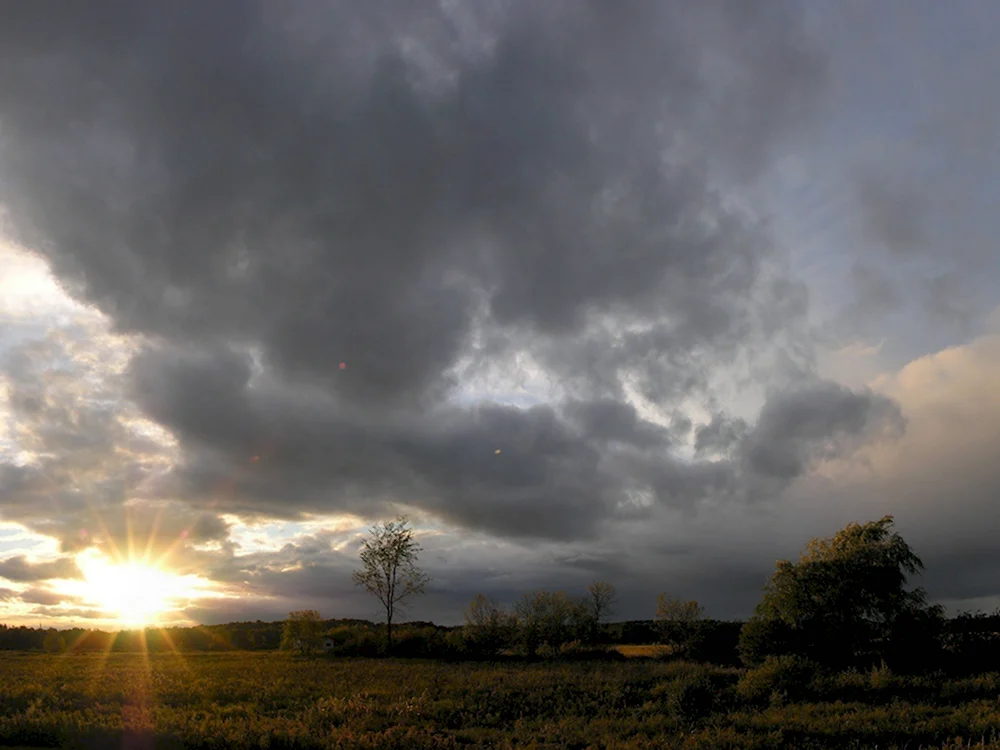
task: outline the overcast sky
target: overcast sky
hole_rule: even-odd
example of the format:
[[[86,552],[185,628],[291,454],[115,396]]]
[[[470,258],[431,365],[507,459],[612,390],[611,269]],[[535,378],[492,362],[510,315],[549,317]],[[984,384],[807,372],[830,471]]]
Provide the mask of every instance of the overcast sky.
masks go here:
[[[175,620],[278,619],[292,609],[315,607],[328,617],[379,617],[378,603],[350,583],[361,538],[370,523],[406,512],[418,528],[432,587],[407,615],[453,624],[478,591],[505,601],[540,587],[578,593],[595,577],[620,588],[619,618],[651,618],[658,591],[700,600],[714,618],[749,616],[777,559],[796,556],[809,538],[888,513],[928,567],[920,583],[952,611],[1000,605],[1000,176],[1000,8],[992,0],[766,1],[333,2],[101,0],[85,3],[37,1],[0,4],[0,620],[76,624],[107,617],[67,584],[80,576],[77,556],[137,546],[177,573],[198,575],[219,594],[191,600]]]

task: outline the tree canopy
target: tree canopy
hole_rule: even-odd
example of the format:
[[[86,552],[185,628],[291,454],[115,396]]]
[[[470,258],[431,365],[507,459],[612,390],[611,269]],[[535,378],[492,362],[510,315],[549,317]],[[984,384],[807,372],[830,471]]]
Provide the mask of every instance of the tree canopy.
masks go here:
[[[939,608],[928,608],[923,589],[906,590],[907,578],[922,571],[923,563],[901,536],[893,530],[893,517],[888,515],[876,521],[849,524],[831,538],[817,538],[810,541],[796,563],[781,559],[765,588],[765,594],[741,635],[741,651],[745,660],[754,664],[771,654],[794,653],[822,662],[842,666],[879,661],[902,624],[940,616]]]

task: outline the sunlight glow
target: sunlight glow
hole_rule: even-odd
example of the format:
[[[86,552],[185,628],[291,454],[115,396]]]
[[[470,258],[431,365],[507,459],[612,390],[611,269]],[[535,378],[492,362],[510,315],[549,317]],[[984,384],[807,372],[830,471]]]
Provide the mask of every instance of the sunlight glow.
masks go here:
[[[89,550],[77,556],[77,562],[84,576],[81,594],[116,617],[121,626],[140,627],[158,623],[163,616],[185,605],[191,600],[209,594],[205,581],[194,575],[179,575],[146,563],[128,560],[114,561],[93,550]]]

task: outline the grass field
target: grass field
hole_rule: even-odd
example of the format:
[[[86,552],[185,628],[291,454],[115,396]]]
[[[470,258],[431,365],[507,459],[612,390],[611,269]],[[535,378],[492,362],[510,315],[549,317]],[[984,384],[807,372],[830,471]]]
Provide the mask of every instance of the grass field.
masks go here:
[[[623,655],[630,658],[656,658],[670,654],[670,647],[665,645],[657,644],[651,644],[647,645],[618,645],[613,648]]]
[[[1000,689],[1000,675],[948,682],[895,678],[889,675],[852,675],[829,689],[838,700],[792,703],[779,693],[761,705],[737,687],[741,671],[643,659],[612,663],[460,664],[394,660],[298,660],[278,652],[176,655],[113,654],[105,661],[101,656],[12,654],[0,653],[0,745],[123,748],[399,748],[516,747],[555,748],[1000,747]]]

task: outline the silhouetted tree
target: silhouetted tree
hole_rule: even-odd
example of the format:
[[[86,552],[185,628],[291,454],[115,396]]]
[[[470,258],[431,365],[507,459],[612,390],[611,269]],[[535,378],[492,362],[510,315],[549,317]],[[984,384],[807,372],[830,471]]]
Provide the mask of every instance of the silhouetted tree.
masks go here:
[[[524,595],[515,605],[519,639],[528,656],[534,656],[540,647],[544,645],[555,651],[570,641],[583,639],[592,627],[592,619],[586,601],[573,599],[563,592],[538,591],[531,595]]]
[[[387,650],[392,651],[392,627],[395,614],[405,606],[406,600],[415,595],[423,594],[430,577],[416,567],[416,561],[421,548],[413,537],[413,533],[405,516],[399,516],[393,521],[378,523],[370,529],[369,538],[364,541],[360,557],[363,567],[352,575],[354,582],[376,596],[385,609],[387,625]]]
[[[617,602],[617,588],[612,584],[602,580],[595,580],[588,587],[587,606],[594,625],[590,640],[597,640],[599,635],[601,626],[604,622],[613,612],[614,607]]]
[[[798,562],[779,561],[775,571],[765,588],[765,595],[741,633],[740,652],[745,663],[758,664],[771,654],[795,654],[835,667],[862,666],[880,662],[886,655],[892,640],[909,623],[940,620],[943,612],[940,607],[928,607],[923,589],[905,590],[907,576],[923,570],[922,562],[899,534],[892,531],[893,517],[888,515],[877,521],[850,524],[829,539],[817,538],[810,541]]]
[[[513,643],[516,625],[514,617],[495,601],[479,593],[470,603],[465,611],[466,627],[465,625],[466,642],[473,652],[483,656],[495,656]]]
[[[704,608],[695,600],[683,601],[676,597],[662,593],[658,596],[655,616],[661,632],[663,641],[671,647],[673,654],[684,655],[693,647],[704,617]]]

